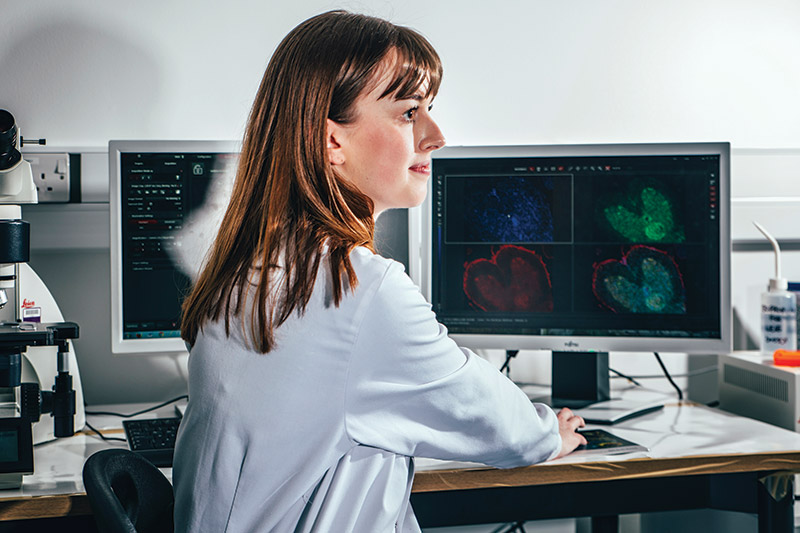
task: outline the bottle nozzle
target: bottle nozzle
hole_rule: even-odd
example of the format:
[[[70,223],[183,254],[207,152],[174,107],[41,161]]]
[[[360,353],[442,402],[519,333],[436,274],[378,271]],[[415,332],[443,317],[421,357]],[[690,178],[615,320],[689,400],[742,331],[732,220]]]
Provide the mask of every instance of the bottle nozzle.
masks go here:
[[[788,287],[788,283],[786,279],[782,278],[781,272],[780,248],[776,239],[762,226],[758,222],[753,221],[754,226],[764,235],[771,244],[774,250],[775,256],[775,278],[770,280],[769,289],[772,290],[784,290]]]

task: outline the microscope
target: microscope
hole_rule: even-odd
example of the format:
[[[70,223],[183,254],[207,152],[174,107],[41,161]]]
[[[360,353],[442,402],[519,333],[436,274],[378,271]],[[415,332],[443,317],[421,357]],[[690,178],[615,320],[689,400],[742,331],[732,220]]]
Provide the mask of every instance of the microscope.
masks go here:
[[[33,473],[34,424],[38,422],[42,414],[50,413],[53,419],[53,437],[73,436],[75,430],[76,396],[69,364],[75,355],[71,353],[69,341],[79,337],[78,324],[67,322],[41,322],[40,316],[23,316],[21,265],[27,267],[30,253],[30,225],[22,219],[22,204],[37,204],[37,195],[30,164],[22,158],[20,150],[23,143],[13,116],[7,111],[0,108],[0,319],[0,430],[0,489],[19,487],[22,483],[22,475]],[[39,382],[23,383],[23,367],[32,365],[26,352],[48,347],[47,356],[56,360],[57,371],[52,391],[40,390]]]

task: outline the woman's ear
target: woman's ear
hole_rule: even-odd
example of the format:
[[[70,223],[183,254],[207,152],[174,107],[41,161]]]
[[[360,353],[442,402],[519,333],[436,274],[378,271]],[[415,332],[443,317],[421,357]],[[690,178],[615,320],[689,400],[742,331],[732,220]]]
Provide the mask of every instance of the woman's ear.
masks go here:
[[[332,165],[340,165],[344,163],[345,159],[342,145],[340,141],[343,131],[341,125],[330,119],[326,119],[327,121],[326,147],[328,152],[328,159]]]

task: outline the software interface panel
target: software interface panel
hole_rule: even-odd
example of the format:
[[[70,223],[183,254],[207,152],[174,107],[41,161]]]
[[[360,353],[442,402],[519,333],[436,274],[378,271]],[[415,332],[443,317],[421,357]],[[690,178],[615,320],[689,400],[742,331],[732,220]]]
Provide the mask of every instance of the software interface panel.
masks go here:
[[[718,196],[720,169],[719,154],[680,156],[626,156],[440,159],[434,161],[432,192],[432,303],[436,314],[452,333],[579,336],[720,337],[720,228]]]
[[[229,182],[237,159],[237,154],[219,153],[120,153],[121,182],[122,251],[123,333],[124,339],[180,337],[180,305],[189,287],[192,275],[197,271],[214,233],[214,218],[219,214],[207,212],[215,190],[219,189],[222,182]]]

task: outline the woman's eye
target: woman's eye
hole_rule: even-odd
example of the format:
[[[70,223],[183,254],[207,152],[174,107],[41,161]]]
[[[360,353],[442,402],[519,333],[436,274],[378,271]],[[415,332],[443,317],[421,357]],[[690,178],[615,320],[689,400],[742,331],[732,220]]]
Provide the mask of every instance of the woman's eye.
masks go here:
[[[418,107],[415,106],[404,113],[403,116],[406,120],[410,122],[414,120]]]

